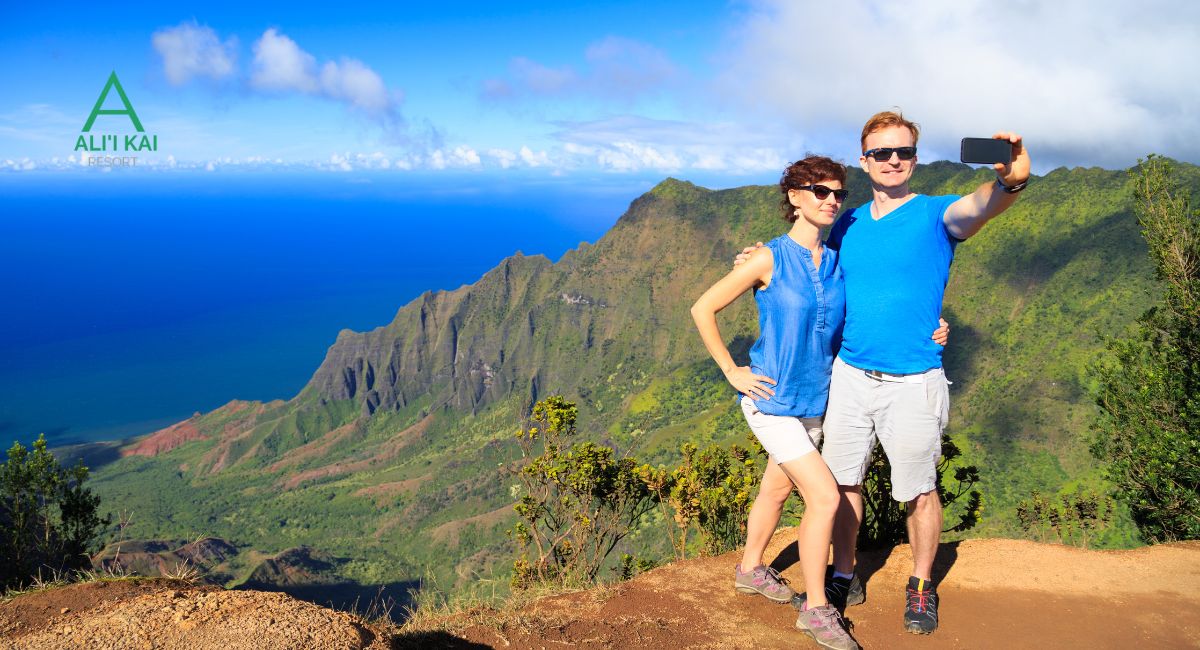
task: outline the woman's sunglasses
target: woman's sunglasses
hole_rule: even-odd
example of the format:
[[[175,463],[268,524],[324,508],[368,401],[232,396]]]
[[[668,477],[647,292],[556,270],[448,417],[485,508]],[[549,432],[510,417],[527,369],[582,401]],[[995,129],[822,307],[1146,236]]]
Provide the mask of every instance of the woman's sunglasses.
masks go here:
[[[824,200],[832,194],[838,202],[845,201],[849,194],[849,190],[845,189],[840,189],[834,190],[826,186],[818,184],[813,184],[798,187],[795,189],[811,191],[818,200]]]
[[[864,152],[862,156],[872,158],[878,162],[885,162],[891,159],[892,154],[895,153],[900,161],[907,161],[913,159],[916,155],[918,149],[914,146],[907,146],[905,147],[886,147],[871,149]]]

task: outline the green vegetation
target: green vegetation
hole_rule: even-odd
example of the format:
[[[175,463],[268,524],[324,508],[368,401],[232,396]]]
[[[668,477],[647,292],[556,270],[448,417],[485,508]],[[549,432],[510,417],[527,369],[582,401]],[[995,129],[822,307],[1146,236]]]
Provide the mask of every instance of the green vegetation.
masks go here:
[[[881,447],[876,447],[862,485],[864,513],[858,536],[858,547],[864,549],[888,548],[907,541],[906,506],[894,500],[892,493],[890,464]],[[975,488],[980,479],[978,467],[957,463],[962,453],[947,436],[942,443],[941,457],[937,465],[937,487],[947,520],[958,520],[943,531],[947,533],[960,533],[975,527],[982,509],[982,494]],[[954,485],[950,485],[947,474],[953,468]]]
[[[7,461],[0,468],[0,589],[22,588],[35,581],[90,567],[90,553],[96,548],[99,535],[112,521],[98,515],[99,498],[83,485],[89,470],[80,463],[65,469],[48,450],[44,436],[40,436],[30,450],[17,443],[7,451]]]
[[[96,468],[89,484],[104,501],[131,512],[130,538],[192,539],[209,534],[249,548],[233,582],[246,579],[258,558],[304,544],[340,558],[339,572],[362,585],[390,586],[420,579],[449,593],[507,591],[516,546],[504,533],[519,521],[512,508],[522,488],[510,468],[523,457],[513,430],[530,405],[555,392],[578,407],[574,441],[614,449],[611,460],[634,457],[668,474],[685,465],[684,443],[693,444],[692,471],[679,496],[723,487],[712,503],[736,514],[754,488],[741,479],[709,481],[698,468],[724,454],[731,477],[747,471],[729,445],[744,444],[748,433],[733,394],[701,346],[686,311],[700,291],[727,272],[737,249],[782,233],[774,187],[748,187],[714,191],[670,179],[637,200],[600,242],[568,252],[557,264],[539,256],[513,256],[467,288],[426,294],[400,309],[391,325],[367,333],[342,332],[306,388],[288,403],[234,403],[190,421],[201,436],[155,456],[124,456]],[[1104,494],[1113,487],[1082,436],[1094,418],[1099,376],[1088,368],[1107,336],[1123,332],[1159,293],[1133,211],[1133,183],[1125,173],[1097,169],[1058,169],[1034,180],[1015,206],[957,249],[944,311],[954,330],[944,359],[953,394],[948,433],[962,454],[946,467],[947,490],[960,491],[953,478],[962,467],[978,467],[978,479],[952,507],[950,522],[978,515],[975,528],[948,532],[946,540],[971,535],[1039,537],[1044,533],[1024,527],[1017,510],[1036,491],[1055,504],[1073,493]],[[669,499],[650,510],[612,551],[608,564],[676,558],[681,534]],[[969,192],[992,172],[937,162],[917,170],[913,188],[926,193]],[[722,331],[740,361],[758,332],[752,300],[742,298],[720,314]],[[1121,502],[1104,525],[1088,531],[1088,544],[1105,549],[1140,543],[1130,508]],[[684,552],[721,548],[743,522],[731,514],[732,528],[702,532],[700,520],[689,517]],[[1183,187],[1200,188],[1200,167],[1180,164],[1174,170]],[[848,180],[853,202],[867,199],[865,175],[853,169]]]
[[[553,395],[533,406],[530,421],[518,434],[523,460],[517,473],[523,488],[515,509],[521,520],[510,531],[520,555],[513,565],[513,585],[521,589],[535,583],[566,581],[594,581],[611,553],[653,505],[653,496],[639,476],[636,461],[629,458],[617,458],[613,449],[590,442],[567,443],[576,433],[577,406]],[[539,442],[542,453],[535,455],[534,448]],[[633,561],[625,560],[626,572]]]
[[[664,508],[671,511],[670,520],[664,525],[676,560],[686,558],[689,550],[688,537],[693,528],[697,529],[701,554],[714,555],[739,547],[745,540],[747,518],[760,482],[762,471],[749,451],[737,445],[732,445],[727,449],[713,443],[702,450],[690,442],[681,446],[682,463],[672,470],[643,467],[643,478]]]
[[[1115,509],[1115,505],[1112,500],[1080,488],[1076,492],[1062,496],[1057,504],[1043,497],[1039,492],[1035,491],[1028,500],[1023,501],[1017,508],[1017,516],[1025,531],[1039,541],[1045,542],[1053,539],[1048,536],[1052,532],[1057,541],[1081,546],[1087,549],[1090,535],[1108,525]]]
[[[1107,356],[1094,366],[1098,385],[1095,399],[1102,410],[1094,426],[1092,452],[1106,464],[1105,473],[1120,498],[1129,506],[1142,537],[1152,542],[1200,538],[1200,212],[1192,211],[1189,194],[1173,176],[1168,161],[1152,156],[1133,171],[1137,218],[1154,264],[1156,278],[1164,285],[1161,299],[1138,319],[1135,333],[1108,341]]]

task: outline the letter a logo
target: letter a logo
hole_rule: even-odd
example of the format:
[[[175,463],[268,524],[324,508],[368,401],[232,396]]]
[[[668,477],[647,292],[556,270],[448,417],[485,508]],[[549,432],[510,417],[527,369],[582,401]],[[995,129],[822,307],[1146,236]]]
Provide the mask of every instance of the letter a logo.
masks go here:
[[[137,131],[144,132],[142,125],[133,108],[114,71],[110,76],[83,128],[83,132],[90,132],[98,115],[128,115]],[[109,90],[115,88],[125,108],[124,110],[109,110],[101,109],[109,92]]]

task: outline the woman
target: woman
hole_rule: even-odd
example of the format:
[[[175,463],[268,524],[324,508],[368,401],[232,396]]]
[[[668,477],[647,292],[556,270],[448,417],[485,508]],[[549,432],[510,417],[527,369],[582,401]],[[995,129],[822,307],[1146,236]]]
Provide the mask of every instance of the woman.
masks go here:
[[[753,252],[748,259],[707,290],[690,310],[706,347],[740,396],[742,409],[750,427],[770,457],[748,519],[746,549],[735,571],[735,586],[739,592],[760,594],[777,603],[789,602],[794,594],[774,569],[762,566],[762,556],[779,521],[783,505],[795,485],[806,503],[797,544],[808,597],[796,625],[827,648],[859,648],[845,630],[837,610],[825,597],[824,580],[832,529],[839,498],[836,482],[817,451],[829,388],[830,373],[840,342],[845,313],[843,280],[836,252],[823,246],[821,231],[832,225],[848,192],[843,189],[846,167],[826,157],[810,156],[787,167],[780,181],[784,219],[792,224],[791,230]],[[750,351],[751,366],[737,367],[719,333],[715,315],[748,289],[753,289],[759,312],[760,335]],[[944,326],[933,338],[944,344]]]

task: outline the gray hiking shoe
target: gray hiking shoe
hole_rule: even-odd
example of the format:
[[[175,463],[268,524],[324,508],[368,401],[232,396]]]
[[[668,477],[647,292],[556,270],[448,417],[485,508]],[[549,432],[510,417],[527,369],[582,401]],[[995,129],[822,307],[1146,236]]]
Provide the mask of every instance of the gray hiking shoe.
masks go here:
[[[861,604],[865,601],[865,591],[859,578],[856,573],[850,578],[834,578],[830,572],[826,577],[825,586],[826,599],[838,609],[843,611],[850,606]],[[798,610],[802,610],[806,601],[806,593],[800,593],[792,601],[792,605]]]
[[[739,564],[735,569],[735,588],[739,593],[754,594],[759,594],[776,603],[789,603],[796,594],[787,584],[778,571],[769,567],[761,566],[743,574]]]
[[[862,650],[849,634],[838,610],[831,603],[821,606],[800,611],[795,626],[815,640],[817,644],[830,650]]]

